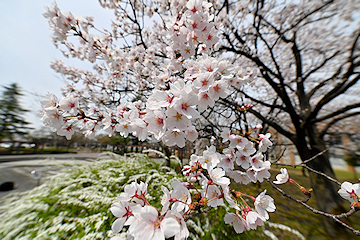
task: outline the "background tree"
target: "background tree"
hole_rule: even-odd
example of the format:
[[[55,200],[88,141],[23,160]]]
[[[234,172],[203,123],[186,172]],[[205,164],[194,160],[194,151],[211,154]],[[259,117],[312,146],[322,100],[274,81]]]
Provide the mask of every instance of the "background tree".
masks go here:
[[[15,83],[8,86],[4,86],[4,90],[1,97],[0,102],[0,139],[4,139],[6,138],[14,142],[16,137],[23,137],[27,134],[30,127],[28,127],[29,123],[25,119],[24,114],[29,111],[23,108],[22,108],[20,103],[20,99],[23,95],[19,86]]]
[[[357,24],[358,20],[359,6],[355,1],[301,1],[297,2],[289,1],[268,1],[258,0],[235,4],[230,1],[225,1],[224,6],[234,17],[225,19],[221,51],[233,54],[234,61],[243,66],[255,67],[258,71],[254,85],[249,88],[238,88],[234,89],[233,99],[223,99],[224,106],[230,109],[234,107],[234,100],[241,98],[246,102],[254,105],[249,111],[261,121],[270,126],[291,141],[297,149],[302,162],[327,149],[327,140],[339,122],[347,118],[359,115],[360,111],[360,101],[356,93],[359,89],[360,69],[360,47],[359,43],[360,31]],[[317,187],[314,191],[320,209],[329,212],[335,212],[341,203],[335,186],[322,176],[310,173],[312,185]],[[330,176],[335,177],[329,161],[329,154],[326,152],[307,164],[313,168]],[[243,11],[237,12],[240,4]],[[336,228],[328,226],[329,231]]]
[[[344,160],[348,165],[352,167],[352,170],[354,175],[354,179],[358,178],[357,177],[356,172],[355,166],[356,167],[360,166],[360,157],[358,153],[354,151],[352,151],[345,154]]]

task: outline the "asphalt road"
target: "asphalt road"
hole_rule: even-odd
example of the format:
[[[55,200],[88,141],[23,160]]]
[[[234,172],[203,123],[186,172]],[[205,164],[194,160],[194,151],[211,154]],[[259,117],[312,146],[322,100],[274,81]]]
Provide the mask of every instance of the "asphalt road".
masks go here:
[[[97,158],[99,154],[97,153],[88,153],[86,154],[66,154],[32,155],[22,155],[0,156],[0,184],[7,182],[14,182],[15,186],[14,190],[4,191],[0,191],[0,203],[10,194],[18,192],[23,192],[31,189],[46,181],[47,176],[56,174],[64,163],[68,163],[76,161],[90,161]],[[38,181],[39,175],[41,172],[41,177]]]

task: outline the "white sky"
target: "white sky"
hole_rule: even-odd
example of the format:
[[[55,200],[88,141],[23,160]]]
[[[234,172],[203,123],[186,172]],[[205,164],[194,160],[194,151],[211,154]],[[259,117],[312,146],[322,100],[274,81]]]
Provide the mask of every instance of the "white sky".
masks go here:
[[[7,86],[12,83],[18,83],[25,95],[21,100],[22,106],[32,112],[27,115],[27,121],[31,122],[33,127],[40,128],[42,123],[38,114],[40,107],[39,98],[35,95],[44,95],[49,92],[55,94],[60,97],[60,88],[65,85],[60,75],[55,73],[50,67],[50,62],[60,58],[67,62],[62,55],[60,51],[55,48],[50,39],[51,33],[47,20],[42,15],[45,11],[44,6],[51,6],[53,0],[39,0],[33,1],[21,0],[14,0],[12,1],[0,1],[0,15],[3,19],[0,22],[0,92],[4,91],[1,86]],[[97,0],[56,0],[57,3],[61,10],[65,11],[69,11],[76,15],[90,15],[95,17],[95,24],[99,28],[110,26],[110,20],[113,15],[111,11],[102,9]],[[73,61],[70,65],[74,65]]]

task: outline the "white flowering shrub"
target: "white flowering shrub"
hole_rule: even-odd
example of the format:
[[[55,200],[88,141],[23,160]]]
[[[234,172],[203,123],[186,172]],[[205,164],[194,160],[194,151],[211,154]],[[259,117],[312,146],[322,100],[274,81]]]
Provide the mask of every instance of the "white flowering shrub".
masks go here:
[[[117,195],[123,190],[125,185],[137,180],[145,182],[149,185],[149,193],[152,197],[151,201],[160,202],[161,195],[160,185],[169,187],[172,179],[182,177],[174,171],[164,166],[160,160],[158,162],[149,160],[145,155],[138,154],[128,157],[107,154],[102,156],[99,160],[91,164],[85,163],[78,166],[70,166],[61,173],[48,179],[44,184],[28,192],[19,194],[8,199],[0,208],[0,239],[6,240],[21,239],[105,239],[112,236],[111,225],[114,218],[109,209],[114,202]]]

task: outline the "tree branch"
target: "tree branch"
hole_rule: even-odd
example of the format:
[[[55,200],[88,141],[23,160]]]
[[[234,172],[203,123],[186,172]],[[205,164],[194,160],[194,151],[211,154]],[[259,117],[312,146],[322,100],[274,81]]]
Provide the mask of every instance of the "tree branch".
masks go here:
[[[354,103],[356,104],[349,105],[338,110],[334,112],[319,118],[312,120],[311,123],[314,123],[323,121],[337,116],[350,110],[352,110],[360,107],[360,103]]]
[[[327,132],[329,128],[339,121],[344,119],[347,118],[358,115],[360,115],[360,112],[351,112],[353,113],[349,113],[345,115],[343,115],[337,118],[335,118],[325,126],[321,132],[320,131],[319,137],[321,137],[322,138]]]
[[[312,207],[305,202],[301,200],[295,198],[290,195],[286,194],[285,191],[284,191],[271,182],[273,181],[267,180],[273,188],[280,192],[282,195],[302,205],[311,211],[316,214],[322,215],[333,219],[335,221],[339,223],[344,227],[348,229],[358,236],[360,235],[360,231],[353,228],[340,220],[340,218],[345,218],[350,216],[359,210],[360,209],[352,207],[347,213],[343,213],[338,215],[327,213],[316,209]]]

